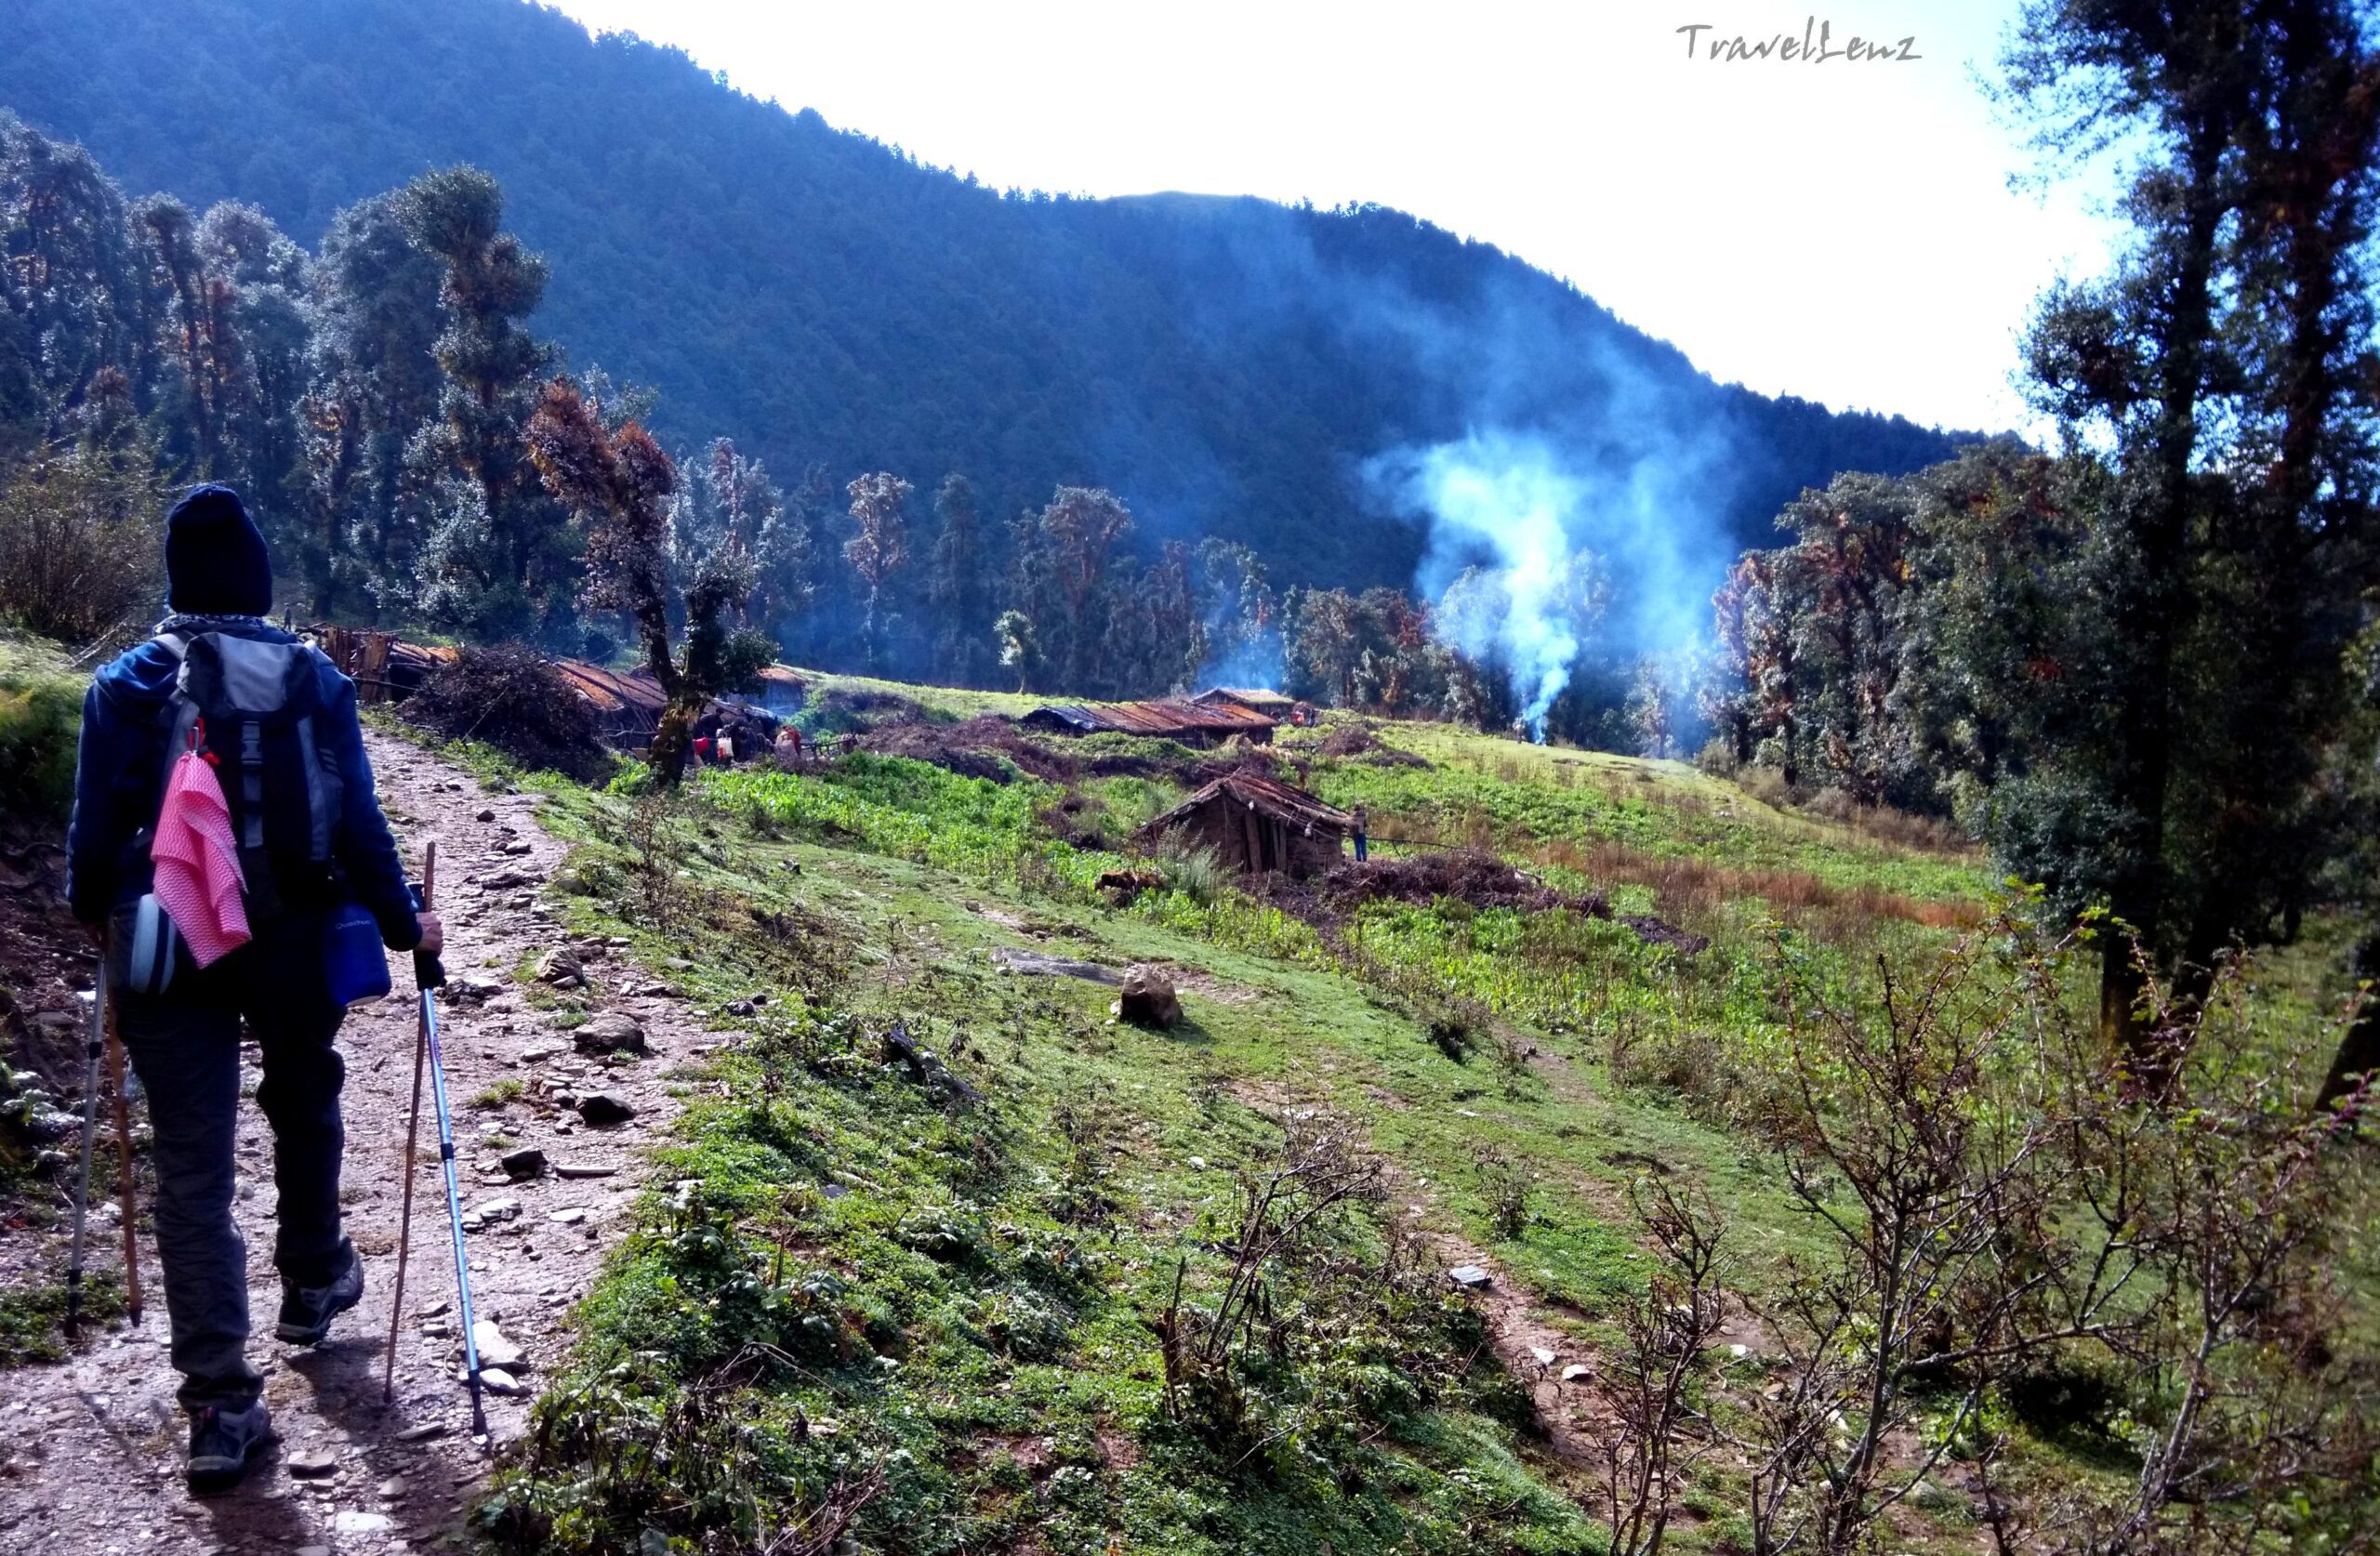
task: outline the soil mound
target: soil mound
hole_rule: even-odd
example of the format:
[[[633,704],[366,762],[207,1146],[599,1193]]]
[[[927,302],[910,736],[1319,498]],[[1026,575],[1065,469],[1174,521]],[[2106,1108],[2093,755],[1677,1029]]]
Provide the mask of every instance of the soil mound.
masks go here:
[[[856,738],[857,749],[924,761],[963,776],[981,778],[1004,785],[1012,782],[1018,771],[1043,781],[1064,784],[1074,777],[1075,763],[1023,738],[1009,721],[987,714],[956,724],[906,721],[882,725]]]
[[[1271,895],[1277,905],[1318,924],[1330,925],[1371,901],[1395,901],[1424,906],[1444,899],[1459,900],[1477,908],[1539,913],[1563,908],[1589,916],[1623,923],[1649,943],[1668,945],[1689,956],[1707,948],[1709,940],[1648,915],[1616,915],[1603,892],[1567,893],[1546,884],[1491,853],[1476,850],[1457,851],[1343,863],[1308,882],[1276,884]]]
[[[1382,744],[1371,725],[1349,722],[1336,727],[1315,748],[1319,756],[1340,759],[1360,759],[1370,765],[1428,768],[1432,765],[1425,758]]]
[[[1564,893],[1532,877],[1493,854],[1479,850],[1457,850],[1443,852],[1342,863],[1316,882],[1321,896],[1343,910],[1372,900],[1395,900],[1424,906],[1442,898],[1454,898],[1478,908],[1539,912],[1566,907],[1598,917],[1611,917],[1609,903],[1600,893],[1579,895]]]

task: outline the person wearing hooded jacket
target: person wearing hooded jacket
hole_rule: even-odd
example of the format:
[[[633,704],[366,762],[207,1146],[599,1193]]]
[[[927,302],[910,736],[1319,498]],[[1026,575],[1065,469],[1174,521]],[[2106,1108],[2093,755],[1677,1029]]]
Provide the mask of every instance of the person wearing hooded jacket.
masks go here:
[[[205,969],[182,973],[164,994],[139,995],[112,974],[110,995],[123,1039],[150,1103],[157,1188],[154,1220],[181,1403],[192,1418],[187,1476],[193,1491],[221,1490],[239,1480],[252,1453],[272,1438],[258,1374],[245,1356],[249,1328],[245,1248],[232,1215],[243,1021],[261,1049],[258,1100],[273,1131],[277,1196],[274,1259],[284,1288],[276,1335],[296,1344],[318,1344],[363,1292],[362,1262],[340,1227],[343,1060],[333,1043],[345,1011],[332,999],[323,949],[328,915],[342,899],[363,903],[390,950],[438,953],[443,939],[436,916],[416,910],[393,838],[377,803],[350,680],[317,655],[323,704],[315,733],[334,753],[344,786],[324,902],[299,902],[253,926],[255,938]],[[182,661],[152,638],[100,669],[85,696],[69,851],[69,905],[75,917],[103,938],[111,916],[152,889],[148,846],[169,768],[167,708]],[[234,490],[209,483],[193,488],[171,508],[165,530],[169,613],[155,631],[187,638],[206,633],[287,645],[298,640],[266,624],[273,587],[267,545]]]

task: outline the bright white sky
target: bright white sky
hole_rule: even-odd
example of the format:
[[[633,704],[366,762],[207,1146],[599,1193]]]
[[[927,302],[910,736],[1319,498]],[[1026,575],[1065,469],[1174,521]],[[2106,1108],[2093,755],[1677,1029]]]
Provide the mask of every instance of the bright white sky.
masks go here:
[[[1342,0],[558,0],[586,24],[678,46],[741,87],[992,184],[1103,195],[1172,190],[1395,205],[1553,270],[1722,379],[1949,426],[1994,429],[2030,422],[2011,381],[2018,326],[2044,284],[2102,264],[2109,234],[2099,194],[2064,184],[2048,195],[2011,192],[2007,177],[2033,163],[1976,85],[2016,10],[2016,0],[1661,0],[1358,4]],[[1831,24],[1832,39],[1915,36],[1915,63],[1689,61],[1681,25],[1709,22],[1717,36],[1801,34],[1810,19]]]

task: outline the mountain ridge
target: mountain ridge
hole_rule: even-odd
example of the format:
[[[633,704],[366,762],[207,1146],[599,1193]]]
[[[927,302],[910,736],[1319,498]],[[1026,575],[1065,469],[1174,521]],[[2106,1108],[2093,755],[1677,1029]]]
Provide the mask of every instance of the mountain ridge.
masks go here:
[[[1408,585],[1426,546],[1424,528],[1364,489],[1363,460],[1506,422],[1605,450],[1633,446],[1611,426],[1616,408],[1726,444],[1710,518],[1736,544],[1760,540],[1782,502],[1844,468],[1900,472],[1945,457],[1960,435],[1715,383],[1672,345],[1628,325],[1581,290],[1486,244],[1380,205],[1321,210],[1242,196],[1163,193],[1097,199],[995,191],[799,110],[737,92],[678,50],[585,29],[561,13],[510,0],[350,0],[295,6],[284,0],[26,0],[17,49],[0,62],[0,99],[37,129],[84,143],[128,188],[254,202],[310,246],[336,209],[434,166],[469,160],[503,180],[509,224],[553,263],[553,280],[535,327],[564,344],[570,360],[660,390],[660,429],[681,442],[728,433],[789,480],[815,460],[839,482],[864,468],[891,468],[924,489],[954,468],[975,479],[995,519],[1040,501],[1062,481],[1114,487],[1144,520],[1144,539],[1217,534],[1254,545],[1284,583]]]

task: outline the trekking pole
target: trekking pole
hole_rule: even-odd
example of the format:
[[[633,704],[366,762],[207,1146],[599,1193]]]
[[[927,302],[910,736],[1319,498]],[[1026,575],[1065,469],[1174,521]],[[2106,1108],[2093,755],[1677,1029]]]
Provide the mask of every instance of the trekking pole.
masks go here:
[[[393,1370],[401,1325],[408,1257],[423,1075],[428,1046],[427,998],[423,999],[424,1014],[417,1019],[417,1035],[404,1158],[400,1233],[389,1340],[384,1355],[384,1404],[393,1402]],[[434,884],[435,841],[427,846],[422,898],[426,906]]]
[[[420,1002],[420,1024],[437,1124],[457,1282],[457,1295],[467,1377],[470,1395],[473,1434],[484,1436],[487,1431],[482,1394],[482,1370],[477,1351],[468,1274],[468,1260],[449,1102],[443,1078],[440,1039],[432,991],[444,983],[444,972],[437,957],[415,952],[415,969]],[[423,910],[430,910],[434,881],[435,844],[430,845],[426,862],[423,895]]]
[[[103,1042],[102,1008],[105,997],[105,956],[103,952],[92,996],[93,1002],[86,1032],[86,1068],[77,1183],[73,1197],[72,1245],[65,1284],[64,1328],[70,1338],[79,1336],[87,1202],[91,1172],[97,1101]]]
[[[109,1007],[103,1022],[110,1083],[113,1091],[113,1108],[120,1154],[119,1200],[123,1233],[128,1323],[137,1328],[142,1318],[142,1300],[136,1236],[136,1179],[125,1056],[113,1009]],[[102,997],[95,989],[95,1005]]]

